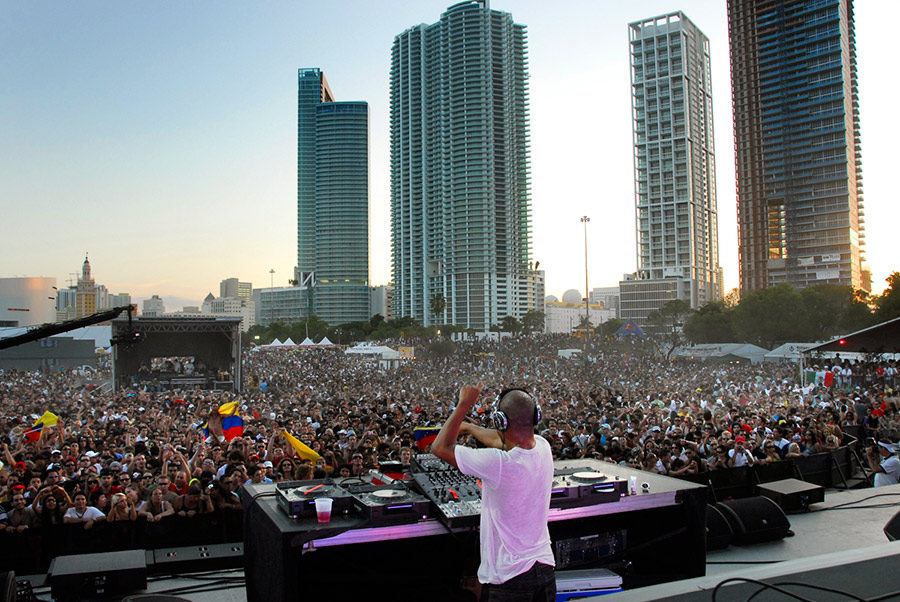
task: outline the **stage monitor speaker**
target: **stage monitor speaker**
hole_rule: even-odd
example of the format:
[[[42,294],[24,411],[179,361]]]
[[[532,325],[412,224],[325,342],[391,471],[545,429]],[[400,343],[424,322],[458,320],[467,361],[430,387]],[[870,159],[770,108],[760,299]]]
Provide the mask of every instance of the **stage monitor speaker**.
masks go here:
[[[732,540],[734,532],[729,521],[715,505],[707,505],[706,518],[706,550],[713,550],[728,548]]]
[[[147,571],[146,552],[141,549],[115,552],[59,556],[53,559],[48,572],[52,596],[57,602],[61,602],[121,596],[132,592],[145,590],[147,586]]]
[[[885,526],[883,530],[889,541],[897,541],[900,537],[900,512],[897,512]]]
[[[785,513],[800,512],[808,511],[810,504],[819,503],[824,501],[825,494],[822,486],[791,478],[758,485],[760,495],[771,499],[779,505]]]
[[[0,572],[0,602],[16,602],[17,598],[17,585],[15,573],[12,571],[7,572]]]
[[[734,534],[732,543],[739,546],[748,545],[781,539],[785,537],[790,531],[790,523],[782,509],[773,501],[766,497],[754,497],[720,502],[716,506],[728,520],[731,524]]]

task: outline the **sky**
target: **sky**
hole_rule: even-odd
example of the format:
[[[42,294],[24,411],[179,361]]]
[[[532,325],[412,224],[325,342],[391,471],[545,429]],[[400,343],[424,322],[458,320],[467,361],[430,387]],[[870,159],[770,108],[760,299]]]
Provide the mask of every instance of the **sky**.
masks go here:
[[[0,1],[0,276],[54,276],[60,288],[71,283],[88,252],[95,279],[114,293],[130,293],[135,301],[160,294],[168,311],[199,304],[209,291],[218,296],[220,280],[235,277],[259,287],[286,285],[296,261],[297,68],[321,67],[337,100],[365,100],[370,106],[370,279],[373,286],[390,282],[389,63],[393,38],[413,25],[437,22],[451,0],[345,0],[337,2],[213,0],[138,2],[48,0],[41,2]],[[614,2],[610,0],[492,0],[491,8],[512,13],[516,22],[527,26],[531,122],[533,257],[546,272],[546,293],[560,297],[568,288],[584,289],[585,236],[581,216],[586,216],[589,288],[613,285],[636,268],[628,23],[681,9],[711,40],[720,256],[727,291],[739,284],[726,0]],[[858,0],[855,5],[866,229],[866,254],[876,292],[899,266],[890,241],[900,210],[888,188],[897,131],[893,99],[890,37],[882,34],[883,2]]]

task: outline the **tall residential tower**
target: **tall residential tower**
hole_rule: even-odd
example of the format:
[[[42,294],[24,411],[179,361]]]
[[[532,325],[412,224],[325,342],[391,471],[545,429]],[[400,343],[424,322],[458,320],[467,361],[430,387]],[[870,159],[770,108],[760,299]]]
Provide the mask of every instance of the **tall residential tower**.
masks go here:
[[[415,26],[395,37],[391,58],[391,185],[392,263],[395,315],[412,317],[426,324],[452,324],[484,331],[507,316],[520,318],[530,310],[543,308],[542,276],[530,264],[531,231],[529,129],[525,26],[514,23],[510,14],[490,9],[488,0],[473,0],[452,5],[435,24]]]
[[[723,297],[722,273],[719,265],[714,141],[709,40],[682,12],[676,12],[629,24],[630,44],[637,242],[637,274],[621,283],[620,315],[624,318],[634,318],[642,325],[647,316],[671,300],[682,299],[695,309]]]
[[[300,69],[298,73],[298,249],[296,285],[306,289],[306,307],[299,311],[300,316],[314,314],[331,325],[369,320],[368,151],[368,106],[366,102],[336,102],[323,73],[318,69]]]
[[[742,291],[751,291],[786,282],[800,288],[823,283],[848,285],[869,290],[869,276],[863,269],[862,182],[854,24],[852,0],[728,0],[740,250],[740,278]]]

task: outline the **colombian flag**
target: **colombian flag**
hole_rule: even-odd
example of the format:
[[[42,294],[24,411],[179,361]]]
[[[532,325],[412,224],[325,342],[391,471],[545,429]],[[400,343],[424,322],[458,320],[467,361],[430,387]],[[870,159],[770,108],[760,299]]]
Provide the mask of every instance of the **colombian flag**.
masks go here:
[[[218,412],[223,418],[222,427],[226,442],[235,438],[243,435],[243,421],[241,417],[238,402],[230,402],[219,407]]]
[[[432,444],[440,431],[440,427],[417,427],[413,432],[417,447],[420,451],[424,451],[428,445]]]
[[[320,459],[320,455],[285,430],[282,430],[282,434],[292,447],[300,458],[309,460],[314,463]]]
[[[57,425],[58,421],[58,417],[54,414],[46,410],[45,412],[30,429],[26,430],[24,434],[24,438],[26,442],[31,443],[38,441],[42,436],[44,428]]]

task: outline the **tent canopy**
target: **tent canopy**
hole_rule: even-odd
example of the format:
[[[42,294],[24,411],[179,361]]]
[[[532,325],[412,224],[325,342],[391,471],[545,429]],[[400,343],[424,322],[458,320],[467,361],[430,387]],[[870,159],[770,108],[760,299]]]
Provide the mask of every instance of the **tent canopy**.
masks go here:
[[[615,335],[631,335],[644,336],[645,334],[643,330],[640,327],[633,319],[629,318],[616,332]]]
[[[802,353],[807,354],[817,352],[831,351],[865,353],[900,353],[900,317],[884,322],[809,348]]]

